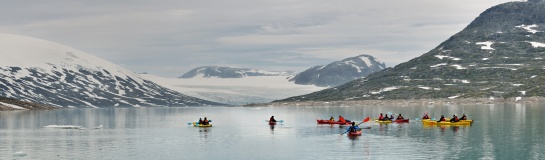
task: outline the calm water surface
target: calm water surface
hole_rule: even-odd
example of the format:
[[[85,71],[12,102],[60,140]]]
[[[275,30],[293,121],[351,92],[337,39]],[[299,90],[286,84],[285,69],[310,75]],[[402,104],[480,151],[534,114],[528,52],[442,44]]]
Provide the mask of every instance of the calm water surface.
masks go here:
[[[545,124],[543,120],[545,109],[545,104],[500,104],[502,105],[426,106],[416,106],[402,107],[398,106],[368,107],[355,106],[309,107],[269,107],[253,108],[231,107],[179,108],[133,108],[103,109],[68,109],[49,111],[26,111],[0,112],[0,159],[276,159],[442,159],[545,159]],[[331,116],[337,117],[341,114],[348,119],[360,121],[368,116],[377,117],[380,112],[401,113],[406,118],[411,118],[411,123],[383,125],[372,122],[361,124],[372,128],[364,130],[362,136],[354,138],[339,135],[346,130],[336,125],[316,125],[316,119],[327,119]],[[434,127],[424,126],[414,119],[422,116],[422,112],[428,112],[431,117],[438,117],[443,114],[448,117],[465,113],[476,122],[470,127]],[[197,128],[186,124],[205,116],[212,120],[213,128]],[[48,125],[75,125],[92,128],[83,130],[42,128]],[[265,121],[272,115],[285,122],[272,128]],[[100,124],[103,129],[92,129]]]

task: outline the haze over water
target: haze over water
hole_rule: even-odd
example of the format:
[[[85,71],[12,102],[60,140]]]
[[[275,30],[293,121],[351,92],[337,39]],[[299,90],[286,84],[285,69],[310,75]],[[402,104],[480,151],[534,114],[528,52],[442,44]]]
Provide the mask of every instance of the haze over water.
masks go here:
[[[407,106],[403,107],[399,106],[295,107],[269,107],[253,108],[231,107],[177,108],[128,108],[106,109],[64,109],[60,110],[0,112],[0,159],[363,159],[389,159],[394,158],[417,159],[545,159],[545,137],[545,124],[541,118],[545,111],[545,104],[500,104],[496,105]],[[337,117],[341,115],[348,119],[360,121],[366,117],[377,118],[378,114],[387,112],[400,113],[406,118],[411,118],[411,123],[383,125],[372,122],[365,123],[360,126],[371,126],[371,129],[365,129],[362,136],[354,138],[339,135],[347,129],[336,125],[317,125],[315,119],[327,119],[331,116]],[[466,113],[470,119],[474,119],[474,125],[465,127],[427,127],[413,119],[421,117],[423,112],[428,112],[431,117],[438,118],[442,114],[449,118],[454,114]],[[213,128],[197,128],[186,124],[205,116],[212,120]],[[48,125],[76,125],[86,127],[86,130],[42,128]],[[265,122],[271,115],[285,122],[272,128]],[[103,125],[103,129],[91,129],[98,125]],[[14,153],[25,153],[25,157]]]

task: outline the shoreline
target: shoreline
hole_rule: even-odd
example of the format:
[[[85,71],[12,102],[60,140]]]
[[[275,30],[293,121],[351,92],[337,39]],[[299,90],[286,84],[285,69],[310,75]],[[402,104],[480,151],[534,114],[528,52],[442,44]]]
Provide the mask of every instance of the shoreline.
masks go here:
[[[519,99],[513,97],[508,99],[498,98],[493,99],[487,98],[457,98],[451,99],[447,98],[435,99],[398,99],[392,100],[388,99],[380,100],[368,100],[346,101],[309,101],[287,102],[256,103],[251,104],[243,105],[243,107],[283,106],[385,106],[389,105],[400,106],[425,105],[469,105],[492,104],[517,103],[545,103],[545,97],[523,97]]]

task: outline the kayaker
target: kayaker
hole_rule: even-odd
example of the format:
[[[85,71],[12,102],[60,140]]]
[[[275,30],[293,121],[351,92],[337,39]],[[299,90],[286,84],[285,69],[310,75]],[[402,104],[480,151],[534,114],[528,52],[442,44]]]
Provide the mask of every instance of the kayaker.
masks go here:
[[[454,114],[452,119],[450,119],[450,122],[459,122],[459,120],[457,116],[455,115]]]
[[[430,117],[429,117],[427,112],[425,112],[423,118],[421,119],[430,119]]]
[[[398,115],[397,120],[403,120],[404,118],[400,113],[399,116]]]
[[[330,118],[330,121],[335,121],[334,117],[332,115]]]
[[[467,120],[467,117],[464,113],[460,120]]]
[[[390,120],[394,120],[394,116],[393,113],[390,117]]]
[[[204,125],[208,125],[209,124],[209,120],[207,120],[207,116],[206,118],[205,116],[202,124]]]
[[[382,120],[382,121],[386,121],[390,120],[390,119],[386,113],[385,116]]]
[[[380,115],[378,119],[379,120],[383,120],[383,118],[384,118],[382,113],[380,113]]]
[[[274,115],[273,117],[272,115],[269,121],[270,122],[278,122],[274,119]]]
[[[198,124],[202,124],[203,122],[202,118],[199,118]]]
[[[346,122],[345,118],[341,116],[339,116],[339,122]]]
[[[440,120],[436,122],[438,122],[445,121],[445,118],[443,114],[440,119],[438,119]]]
[[[360,130],[359,126],[356,126],[354,121],[353,123],[352,121],[352,125],[346,130],[350,132],[355,132],[359,130]]]

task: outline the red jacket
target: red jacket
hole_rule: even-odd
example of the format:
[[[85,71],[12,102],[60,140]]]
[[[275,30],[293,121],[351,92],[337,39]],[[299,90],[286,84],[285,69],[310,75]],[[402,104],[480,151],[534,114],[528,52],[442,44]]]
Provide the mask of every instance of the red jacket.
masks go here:
[[[339,122],[345,122],[347,121],[343,118],[345,117],[339,116]]]

